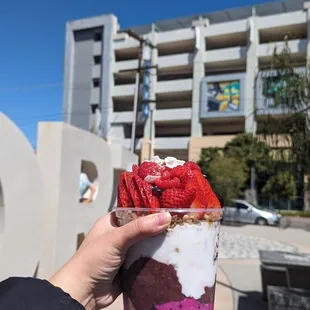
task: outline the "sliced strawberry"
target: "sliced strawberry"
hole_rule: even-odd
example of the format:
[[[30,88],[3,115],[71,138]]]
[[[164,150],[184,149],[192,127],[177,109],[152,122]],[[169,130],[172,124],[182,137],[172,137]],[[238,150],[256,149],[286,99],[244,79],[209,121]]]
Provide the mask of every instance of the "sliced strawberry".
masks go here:
[[[193,171],[195,170],[201,172],[201,169],[195,162],[189,161],[187,162],[183,165],[184,168],[188,168]]]
[[[152,187],[153,189],[152,185],[147,182],[143,180],[138,176],[134,176],[134,180],[136,183],[138,189],[142,198],[144,205],[145,208],[159,208],[159,201],[157,197],[153,194]]]
[[[119,183],[118,188],[118,201],[117,206],[120,207],[126,208],[133,207],[133,203],[130,195],[127,189],[126,174],[126,172],[125,172],[121,174]]]
[[[167,179],[165,180],[161,178],[155,180],[155,184],[158,188],[163,189],[180,188],[181,186],[181,182],[179,178],[177,177],[174,178],[169,180]]]
[[[158,197],[154,196],[152,192],[152,188],[151,190],[151,194],[148,194],[147,197],[148,197],[151,209],[156,209],[160,208],[160,203]]]
[[[162,208],[189,208],[192,204],[195,198],[196,192],[196,191],[193,186],[192,189],[188,189],[186,190],[174,188],[165,190],[162,194],[160,198],[160,204]]]
[[[148,175],[153,176],[161,176],[161,173],[164,172],[164,169],[156,163],[154,162],[143,162],[138,169],[138,174],[141,179],[144,180]]]
[[[174,168],[171,171],[171,177],[176,177],[180,178],[186,173],[190,170],[185,167],[182,166],[178,166]]]
[[[136,184],[143,202],[145,208],[149,208],[148,201],[145,194],[144,187],[145,186],[144,182],[151,186],[151,185],[144,181],[137,175],[134,176],[134,181]]]
[[[134,174],[138,174],[138,169],[139,169],[138,165],[134,164],[133,166],[132,164],[132,171]]]
[[[208,181],[203,176],[199,171],[195,170],[193,171],[196,181],[196,182],[198,189],[197,193],[196,198],[191,207],[194,208],[221,208],[221,204],[217,196],[212,189]]]
[[[162,179],[165,180],[169,180],[171,177],[171,173],[168,171],[164,171],[162,175]]]
[[[140,208],[144,206],[143,200],[137,187],[137,185],[135,181],[134,180],[134,173],[127,172],[125,175],[125,178],[127,187],[127,191],[129,192],[134,205],[136,208]]]

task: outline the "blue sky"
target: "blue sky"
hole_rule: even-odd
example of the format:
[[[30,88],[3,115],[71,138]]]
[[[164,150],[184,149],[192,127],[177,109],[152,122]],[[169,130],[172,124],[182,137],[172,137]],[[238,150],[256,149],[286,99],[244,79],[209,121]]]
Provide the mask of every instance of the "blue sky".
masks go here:
[[[122,28],[146,24],[159,20],[191,15],[258,3],[269,2],[262,0],[236,0],[232,1],[226,0],[219,1],[197,0],[162,0],[150,1],[134,0],[130,1],[120,0],[63,0],[27,0],[2,0],[0,14],[0,36],[1,40],[0,59],[0,110],[10,117],[23,131],[34,146],[36,142],[36,134],[37,122],[41,120],[61,120],[64,46],[65,25],[66,21],[90,16],[111,13],[115,14],[118,18]]]

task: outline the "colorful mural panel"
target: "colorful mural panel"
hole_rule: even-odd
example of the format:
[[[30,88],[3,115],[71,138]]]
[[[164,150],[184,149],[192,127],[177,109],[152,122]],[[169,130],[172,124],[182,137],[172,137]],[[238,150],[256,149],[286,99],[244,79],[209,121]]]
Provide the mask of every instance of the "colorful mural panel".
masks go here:
[[[239,111],[240,107],[240,83],[239,79],[234,81],[212,82],[208,82],[208,112],[232,112]]]

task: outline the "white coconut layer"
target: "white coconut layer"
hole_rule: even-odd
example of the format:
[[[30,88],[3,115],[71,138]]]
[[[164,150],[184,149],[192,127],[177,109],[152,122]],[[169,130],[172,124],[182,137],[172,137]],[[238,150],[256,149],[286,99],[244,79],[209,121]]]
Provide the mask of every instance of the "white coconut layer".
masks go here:
[[[219,227],[219,223],[211,223],[202,222],[196,225],[186,224],[182,226],[178,225],[174,228],[158,236],[146,240],[132,247],[128,253],[124,266],[127,270],[137,260],[142,257],[151,258],[161,263],[173,266],[177,274],[178,280],[182,287],[182,293],[187,297],[192,297],[198,300],[205,292],[205,287],[212,287],[215,283],[217,262],[215,259],[218,249]]]
[[[183,166],[185,162],[186,161],[180,160],[176,159],[178,158],[171,157],[167,157],[164,159],[162,159],[158,156],[154,156],[150,159],[152,160],[146,160],[146,162],[154,162],[161,166],[164,165],[172,169],[173,168],[177,166]]]

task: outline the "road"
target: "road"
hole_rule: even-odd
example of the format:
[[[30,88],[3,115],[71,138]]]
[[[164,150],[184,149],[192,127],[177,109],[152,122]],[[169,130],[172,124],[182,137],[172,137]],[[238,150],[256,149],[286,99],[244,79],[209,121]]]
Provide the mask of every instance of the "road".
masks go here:
[[[287,245],[294,247],[300,252],[310,252],[310,232],[302,229],[293,228],[281,229],[276,227],[266,226],[268,227],[254,225],[232,226],[222,225],[221,230],[223,232],[231,235],[234,234],[239,234],[245,236],[260,238],[275,242],[280,242]]]

